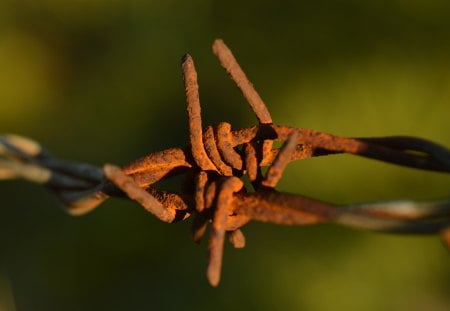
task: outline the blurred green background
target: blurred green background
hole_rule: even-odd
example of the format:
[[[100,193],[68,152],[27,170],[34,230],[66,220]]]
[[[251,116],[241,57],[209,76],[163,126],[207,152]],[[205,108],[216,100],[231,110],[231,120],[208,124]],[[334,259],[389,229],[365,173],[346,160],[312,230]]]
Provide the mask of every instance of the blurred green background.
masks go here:
[[[98,164],[109,162],[123,164],[148,152],[186,144],[188,137],[180,64],[181,54],[191,52],[197,65],[205,124],[229,120],[236,128],[256,123],[250,109],[211,53],[213,38],[222,37],[229,45],[270,108],[275,123],[306,127],[348,136],[416,135],[450,146],[450,2],[444,0],[384,1],[245,1],[43,0],[0,0],[0,133],[12,132],[32,137],[61,157]],[[206,245],[197,246],[189,238],[189,222],[171,225],[159,222],[133,203],[112,199],[85,217],[70,217],[58,208],[58,203],[43,188],[20,180],[0,183],[0,310],[230,310],[450,310],[450,255],[436,237],[405,237],[357,231],[335,226],[307,227],[284,227],[251,222],[245,229],[248,247],[237,251],[226,245],[222,283],[217,289],[210,288],[205,279]],[[449,196],[450,176],[397,167],[351,156],[336,156],[291,163],[278,189],[337,203],[344,203],[401,198],[429,199]]]

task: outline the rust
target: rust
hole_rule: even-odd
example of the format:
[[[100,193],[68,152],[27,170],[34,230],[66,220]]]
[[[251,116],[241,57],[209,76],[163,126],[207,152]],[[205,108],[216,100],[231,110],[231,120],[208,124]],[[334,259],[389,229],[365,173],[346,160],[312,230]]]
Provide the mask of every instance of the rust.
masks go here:
[[[204,201],[206,182],[207,184],[208,178],[207,173],[203,171],[202,171],[198,173],[196,184],[195,200],[196,208],[197,212],[202,212],[205,208],[205,199]]]
[[[254,126],[234,131],[231,134],[234,147],[252,141],[270,138],[279,141],[285,141],[289,135],[293,130],[297,130],[299,133],[298,143],[313,149],[311,156],[319,156],[333,154],[345,153],[357,155],[398,165],[411,167],[426,170],[442,172],[450,172],[450,164],[442,161],[436,161],[436,157],[429,153],[421,154],[412,153],[398,150],[383,145],[366,142],[366,139],[341,137],[334,135],[310,129],[287,127],[289,126],[268,125],[263,132],[259,126]],[[291,160],[303,159],[306,153],[296,153],[300,156]],[[271,163],[264,162],[265,166]]]
[[[142,172],[146,172],[157,171],[161,169],[169,171],[177,167],[192,167],[187,158],[186,153],[182,149],[176,148],[171,148],[162,151],[151,153],[143,157],[133,161],[123,168],[123,171],[128,175],[136,174]]]
[[[299,136],[297,131],[293,131],[289,136],[276,157],[272,164],[268,169],[265,178],[262,182],[263,186],[274,188],[278,182],[281,178],[283,172],[286,166],[291,159],[295,151],[297,143],[298,136]]]
[[[164,208],[163,204],[160,202],[153,196],[143,189],[134,181],[132,177],[126,175],[119,167],[108,164],[104,165],[104,171],[107,178],[111,181],[120,189],[126,193],[130,199],[136,201],[148,211],[154,215],[159,219],[164,222],[171,222],[176,219],[176,214],[174,209],[168,209]]]
[[[245,163],[245,167],[250,180],[250,181],[254,181],[257,179],[258,173],[258,165],[257,160],[256,151],[253,144],[251,143],[247,143],[244,145]]]
[[[217,286],[220,280],[223,252],[223,247],[225,236],[227,217],[232,213],[231,206],[233,198],[233,193],[238,191],[243,187],[243,183],[238,177],[228,177],[223,181],[219,192],[217,195],[217,200],[214,215],[212,222],[212,226],[209,243],[209,260],[207,270],[207,278],[212,286]]]
[[[236,195],[233,206],[237,214],[241,214],[248,217],[249,219],[283,225],[311,225],[330,222],[333,222],[341,213],[339,208],[330,204],[301,196],[273,191],[262,190],[252,194],[242,194]]]
[[[207,186],[204,193],[205,193],[204,199],[205,205],[205,209],[208,209],[212,207],[210,206],[213,206],[215,198],[216,198],[217,186],[216,182],[212,182],[210,181],[207,185]]]
[[[247,77],[231,51],[221,39],[217,39],[213,44],[213,51],[223,68],[224,68],[241,91],[243,95],[251,107],[260,124],[272,124],[272,118],[269,111],[261,97]],[[273,140],[265,140],[263,143],[263,147],[262,154],[264,159],[266,155],[272,148]]]
[[[234,203],[233,203],[231,208],[234,212],[228,216],[226,222],[225,227],[227,231],[233,231],[237,230],[245,225],[252,220],[249,216],[243,213],[238,213],[236,210]]]
[[[191,228],[192,236],[192,238],[195,243],[200,243],[206,231],[209,219],[203,214],[196,214]]]
[[[304,144],[296,144],[295,149],[291,154],[290,158],[288,162],[304,159],[319,155],[314,153],[314,147],[313,149],[310,145]],[[271,151],[261,163],[261,166],[266,166],[271,165],[277,156],[280,150],[276,149],[272,150]]]
[[[243,163],[240,154],[235,151],[231,143],[231,137],[230,133],[231,129],[231,124],[223,122],[217,126],[217,144],[220,152],[226,162],[234,168],[238,170],[242,170]]]
[[[72,214],[78,214],[92,209],[110,196],[126,197],[135,201],[159,219],[169,223],[184,220],[193,215],[192,236],[195,242],[200,242],[206,232],[207,226],[211,224],[208,246],[209,254],[207,277],[212,286],[217,286],[220,280],[224,242],[227,233],[233,247],[240,248],[245,247],[245,237],[240,229],[251,221],[268,222],[281,225],[313,225],[327,223],[335,223],[360,229],[407,234],[440,234],[444,243],[450,247],[450,200],[435,202],[391,202],[356,204],[340,206],[295,194],[279,192],[274,189],[289,162],[306,158],[344,153],[365,157],[403,166],[446,173],[450,173],[450,151],[441,145],[419,138],[399,136],[368,138],[348,138],[308,129],[274,125],[268,109],[239,65],[231,52],[222,40],[215,40],[213,50],[221,64],[241,91],[259,121],[258,125],[231,131],[231,124],[223,122],[216,127],[209,126],[203,131],[196,69],[191,56],[187,55],[182,59],[182,65],[189,125],[189,145],[184,148],[174,148],[152,153],[132,162],[121,169],[108,163],[103,170],[81,163],[71,163],[59,160],[45,153],[38,144],[28,144],[29,140],[15,139],[0,136],[0,172],[7,176],[28,176],[30,167],[49,173],[44,183],[62,202]],[[179,193],[168,192],[156,188],[157,182],[175,175],[185,175],[187,187]],[[247,173],[255,192],[247,192],[241,179]],[[273,149],[273,141],[284,142],[280,149]],[[265,177],[261,174],[263,166],[269,166]]]
[[[280,179],[287,164],[292,161],[317,156],[340,153],[353,154],[397,164],[431,170],[450,171],[450,167],[445,148],[415,138],[374,138],[370,139],[346,138],[314,130],[275,125],[266,106],[238,64],[231,52],[221,40],[216,40],[213,49],[220,62],[246,98],[259,121],[259,125],[233,131],[229,123],[222,122],[215,129],[209,125],[203,133],[196,71],[192,59],[188,54],[183,60],[182,67],[185,84],[190,136],[190,149],[172,149],[148,155],[126,166],[123,171],[134,178],[126,181],[119,173],[112,174],[105,168],[106,175],[118,187],[160,219],[171,222],[175,219],[174,211],[183,211],[179,219],[184,219],[195,212],[195,218],[192,227],[192,235],[195,242],[199,242],[205,233],[208,223],[212,223],[209,241],[209,257],[207,276],[211,286],[218,286],[221,271],[224,239],[227,231],[231,243],[237,248],[245,247],[245,239],[240,228],[252,220],[287,225],[310,225],[333,222],[351,226],[389,232],[410,230],[409,219],[402,219],[399,212],[386,212],[373,206],[341,208],[331,204],[300,196],[272,191]],[[161,196],[151,188],[141,193],[139,187],[146,188],[181,168],[187,170],[198,169],[193,201],[186,201],[176,197]],[[238,192],[244,186],[239,177],[245,172],[258,192],[252,193]],[[422,215],[419,219],[422,223],[415,230],[437,230],[442,224],[427,223]],[[285,142],[280,149],[272,149],[274,140]],[[261,176],[261,166],[269,166],[265,178]],[[444,229],[442,236],[444,241],[448,241],[448,233]],[[234,149],[242,146],[240,153]]]
[[[197,73],[192,59],[190,55],[186,54],[182,61],[182,68],[185,86],[186,98],[189,121],[189,127],[191,147],[192,156],[193,156],[196,163],[202,170],[217,170],[206,154],[202,139],[202,131],[201,112],[197,79]]]
[[[261,152],[262,154],[261,159],[261,163],[265,162],[269,156],[270,156],[273,144],[273,140],[267,139],[269,140],[264,140],[262,144]]]
[[[229,239],[230,243],[235,247],[233,248],[244,248],[246,242],[245,237],[241,230],[239,229],[232,231],[229,232]]]
[[[340,153],[350,153],[393,163],[422,168],[450,171],[445,148],[412,138],[357,139],[341,137],[313,130],[272,125],[272,120],[265,105],[222,40],[217,40],[212,48],[223,66],[240,89],[252,108],[261,125],[232,132],[230,123],[220,123],[215,131],[209,125],[203,134],[196,71],[191,57],[187,55],[183,60],[182,67],[185,84],[190,136],[190,155],[183,149],[171,149],[149,155],[126,166],[122,175],[117,167],[105,166],[105,174],[116,186],[161,220],[168,222],[185,219],[192,213],[196,212],[192,233],[194,241],[199,242],[206,231],[207,225],[211,220],[212,226],[209,241],[209,257],[207,277],[212,286],[217,286],[220,279],[225,233],[229,232],[230,242],[237,248],[245,247],[245,239],[240,228],[251,220],[287,225],[308,225],[331,222],[383,231],[408,230],[410,224],[395,219],[395,214],[375,209],[342,208],[312,199],[260,189],[259,185],[273,189],[280,179],[287,164],[291,161],[321,155]],[[201,170],[197,173],[194,203],[187,203],[178,196],[143,189],[164,178],[178,168],[190,169],[196,167]],[[252,194],[241,193],[234,196],[243,186],[242,181],[234,175],[246,173],[259,191]],[[285,141],[280,150],[272,150],[274,140]],[[261,178],[261,165],[270,165],[265,178]],[[423,223],[420,230],[434,229],[433,223]],[[442,231],[443,241],[448,242],[448,229]],[[243,145],[242,155],[233,148]],[[219,174],[211,177],[206,171],[213,171]],[[420,150],[421,154],[409,152]],[[194,163],[190,163],[191,154]]]
[[[224,68],[238,87],[250,105],[258,120],[262,124],[271,124],[272,120],[271,116],[266,106],[256,90],[255,89],[240,66],[237,62],[230,49],[225,44],[223,40],[217,39],[213,44],[213,52],[218,58],[220,63]]]
[[[220,174],[227,176],[232,176],[233,172],[231,167],[224,162],[221,157],[217,147],[213,128],[208,125],[203,136],[205,143],[205,149],[207,154],[211,160],[217,168]]]

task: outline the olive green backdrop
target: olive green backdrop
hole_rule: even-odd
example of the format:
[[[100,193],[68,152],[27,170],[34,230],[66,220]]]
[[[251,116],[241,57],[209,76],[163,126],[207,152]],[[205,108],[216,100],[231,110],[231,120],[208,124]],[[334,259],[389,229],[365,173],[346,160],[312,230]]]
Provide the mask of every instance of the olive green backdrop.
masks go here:
[[[146,153],[187,143],[188,135],[180,63],[181,54],[189,51],[197,64],[205,124],[229,120],[236,128],[256,123],[250,109],[211,53],[211,42],[219,36],[227,42],[268,105],[275,123],[316,129],[346,136],[416,135],[450,146],[450,2],[440,1],[234,1],[42,0],[1,1],[0,6],[0,133],[13,132],[34,138],[61,157],[100,165],[106,162],[123,164]],[[206,244],[196,245],[189,238],[189,222],[170,225],[161,223],[131,201],[111,200],[84,217],[69,217],[43,188],[23,181],[0,182],[0,310],[231,310],[447,310],[450,306],[450,256],[437,237],[403,237],[357,231],[335,226],[305,227],[285,227],[256,223],[246,225],[247,247],[238,251],[226,245],[222,283],[216,289],[210,288],[205,279]],[[402,198],[423,199],[449,197],[450,176],[397,167],[348,155],[301,161],[290,165],[278,189],[337,203],[345,203]]]

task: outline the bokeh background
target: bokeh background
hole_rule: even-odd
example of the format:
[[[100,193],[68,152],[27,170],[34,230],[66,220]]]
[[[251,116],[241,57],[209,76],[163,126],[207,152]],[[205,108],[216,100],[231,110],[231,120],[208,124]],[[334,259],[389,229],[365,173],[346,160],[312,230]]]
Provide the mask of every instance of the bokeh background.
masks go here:
[[[450,2],[444,0],[384,1],[290,1],[42,0],[1,0],[0,5],[0,133],[12,132],[32,137],[63,158],[84,161],[100,165],[106,162],[123,164],[146,153],[174,146],[184,146],[188,138],[180,67],[180,55],[189,51],[197,64],[205,124],[230,120],[235,128],[251,125],[256,121],[250,109],[211,53],[213,38],[221,37],[227,42],[268,105],[276,123],[311,128],[347,136],[417,135],[450,146]],[[450,258],[437,237],[405,237],[358,231],[335,226],[305,227],[284,227],[251,222],[245,229],[248,247],[239,251],[226,246],[222,282],[217,289],[210,288],[205,279],[206,244],[196,245],[189,238],[189,222],[170,225],[159,222],[132,202],[111,200],[84,217],[71,217],[64,213],[54,198],[40,187],[21,180],[0,183],[0,310],[286,310],[450,310]],[[335,203],[345,203],[402,198],[429,199],[449,196],[450,176],[399,167],[349,156],[335,156],[292,163],[279,186],[280,190],[299,193]]]

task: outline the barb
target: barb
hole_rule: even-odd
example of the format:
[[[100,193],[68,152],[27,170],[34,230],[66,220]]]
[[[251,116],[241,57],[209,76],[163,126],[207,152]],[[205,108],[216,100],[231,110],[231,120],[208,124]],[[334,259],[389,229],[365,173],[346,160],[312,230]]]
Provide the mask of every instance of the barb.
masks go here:
[[[370,138],[347,138],[308,129],[274,125],[268,109],[226,45],[222,40],[216,40],[213,46],[214,53],[249,103],[259,122],[257,126],[231,131],[231,124],[223,122],[216,126],[207,126],[203,132],[196,68],[190,55],[185,55],[182,60],[182,66],[189,123],[190,145],[184,148],[173,148],[149,154],[134,161],[122,168],[108,164],[102,169],[89,164],[64,161],[56,158],[34,141],[15,135],[0,136],[0,179],[23,178],[44,185],[59,198],[68,212],[73,215],[80,215],[91,210],[111,196],[131,199],[162,221],[170,223],[184,220],[193,215],[192,234],[194,241],[200,242],[206,231],[207,225],[211,223],[207,276],[211,286],[217,286],[220,280],[224,240],[227,234],[232,245],[237,248],[245,247],[245,237],[240,229],[250,221],[269,222],[282,225],[312,225],[324,223],[334,223],[361,229],[402,234],[440,234],[444,243],[450,248],[450,198],[434,202],[396,201],[354,204],[345,206],[340,206],[295,194],[277,192],[275,188],[289,162],[312,157],[346,153],[383,161],[388,163],[430,171],[450,173],[450,152],[447,148],[421,138],[397,136]],[[157,189],[155,183],[175,175],[183,175],[194,186],[175,193]],[[245,189],[241,178],[247,173],[254,189]],[[272,149],[274,140],[284,142],[280,149]],[[263,177],[262,166],[268,166],[267,173]]]
[[[271,124],[272,120],[271,116],[266,106],[261,98],[234,57],[231,51],[220,38],[213,43],[213,52],[218,58],[221,64],[241,91],[251,107],[257,118],[260,124]]]

